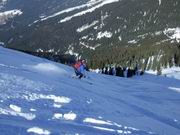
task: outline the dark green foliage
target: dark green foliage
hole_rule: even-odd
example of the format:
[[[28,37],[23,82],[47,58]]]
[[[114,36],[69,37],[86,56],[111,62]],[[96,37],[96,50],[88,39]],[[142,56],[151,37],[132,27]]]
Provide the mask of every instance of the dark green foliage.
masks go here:
[[[103,67],[105,63],[106,64],[114,64],[118,65],[131,67],[135,67],[136,62],[137,62],[142,70],[148,70],[150,69],[157,70],[159,71],[161,67],[162,67],[166,68],[167,66],[171,67],[175,65],[175,66],[179,66],[180,60],[180,50],[178,46],[174,45],[157,45],[153,46],[144,46],[134,47],[136,46],[128,47],[111,47],[99,49],[92,53],[90,57],[88,58],[92,61],[89,62],[92,64],[88,65],[92,68],[96,68]]]

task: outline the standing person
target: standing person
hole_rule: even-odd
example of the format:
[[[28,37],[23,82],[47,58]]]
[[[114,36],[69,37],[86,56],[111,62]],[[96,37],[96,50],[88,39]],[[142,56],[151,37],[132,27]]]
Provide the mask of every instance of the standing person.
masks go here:
[[[112,69],[112,72],[115,77],[116,75],[116,70],[115,65]]]
[[[81,64],[81,68],[80,66],[81,70],[80,68],[82,74],[83,74],[84,79],[86,76],[86,71],[88,71],[87,65],[86,64],[86,60],[83,59]]]
[[[103,73],[108,74],[108,67],[105,67],[105,72]]]

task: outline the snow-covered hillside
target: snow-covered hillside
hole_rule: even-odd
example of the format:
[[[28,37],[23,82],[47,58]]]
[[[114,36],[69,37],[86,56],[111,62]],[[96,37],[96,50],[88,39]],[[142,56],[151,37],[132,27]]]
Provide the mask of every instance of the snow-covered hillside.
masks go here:
[[[179,80],[149,75],[145,75],[142,77],[128,79],[92,73],[87,73],[88,78],[84,78],[81,80],[72,78],[73,73],[73,69],[70,67],[32,56],[0,47],[0,131],[1,135],[14,135],[15,133],[19,135],[31,134],[54,135],[64,134],[73,135],[107,135],[114,134],[151,135],[180,135],[180,106],[180,85]]]
[[[21,11],[17,9],[8,11],[2,12],[0,12],[0,26],[2,24],[6,24],[6,21],[9,21],[7,20],[16,16],[18,16],[22,14],[22,11]]]

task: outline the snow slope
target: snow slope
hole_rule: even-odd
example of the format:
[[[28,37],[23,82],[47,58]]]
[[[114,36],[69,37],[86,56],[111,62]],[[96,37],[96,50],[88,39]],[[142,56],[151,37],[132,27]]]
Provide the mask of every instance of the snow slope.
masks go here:
[[[162,76],[166,76],[167,77],[176,79],[180,80],[180,67],[178,67],[172,66],[174,67],[167,68],[163,68],[161,72]],[[157,75],[157,71],[150,70],[145,72],[148,72],[146,73]]]
[[[14,135],[14,133],[21,135],[31,134],[42,135],[65,135],[79,135],[83,134],[88,135],[109,135],[114,134],[151,135],[180,135],[180,90],[180,84],[178,80],[150,75],[129,79],[103,75],[101,75],[94,73],[87,73],[88,78],[80,80],[71,78],[74,70],[70,67],[43,59],[0,47],[0,131],[1,135]]]

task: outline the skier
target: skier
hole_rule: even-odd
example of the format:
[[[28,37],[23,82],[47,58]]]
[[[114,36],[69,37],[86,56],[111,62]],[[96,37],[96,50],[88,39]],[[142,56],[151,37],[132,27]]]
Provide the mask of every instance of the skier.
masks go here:
[[[85,74],[86,67],[85,60],[78,60],[73,66],[76,76],[78,76],[79,79],[83,78],[81,77],[86,77]]]

